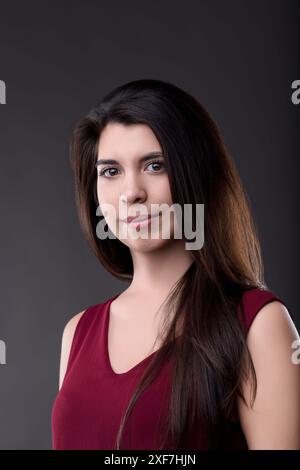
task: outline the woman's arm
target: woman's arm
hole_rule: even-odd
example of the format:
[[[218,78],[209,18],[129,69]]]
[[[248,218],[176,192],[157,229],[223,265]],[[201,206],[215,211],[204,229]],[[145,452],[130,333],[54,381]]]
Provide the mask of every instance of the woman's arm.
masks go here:
[[[295,351],[291,344],[299,339],[299,335],[286,307],[280,301],[272,301],[260,309],[249,329],[247,337],[248,348],[251,354],[257,377],[257,394],[252,408],[249,407],[250,399],[250,383],[249,378],[243,381],[242,390],[248,405],[247,407],[238,397],[238,411],[241,425],[250,450],[300,450],[300,363],[295,361]]]

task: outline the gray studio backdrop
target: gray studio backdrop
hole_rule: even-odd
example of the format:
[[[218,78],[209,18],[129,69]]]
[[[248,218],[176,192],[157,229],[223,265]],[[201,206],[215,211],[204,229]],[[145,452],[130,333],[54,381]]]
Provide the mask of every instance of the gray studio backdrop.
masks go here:
[[[299,126],[300,106],[291,101],[291,83],[300,78],[299,43],[299,1],[197,1],[179,2],[167,0],[161,2],[131,1],[98,1],[33,2],[0,1],[0,79],[5,85],[5,103],[0,105],[1,209],[1,296],[0,339],[6,344],[6,364],[0,364],[0,449],[51,449],[51,409],[58,387],[58,371],[62,331],[69,318],[88,306],[105,300],[125,288],[126,284],[116,280],[99,265],[81,233],[75,208],[73,180],[68,158],[68,140],[75,122],[115,86],[139,78],[156,78],[174,82],[196,96],[210,112],[220,128],[226,144],[237,165],[249,195],[259,229],[265,264],[266,280],[272,290],[284,299],[297,318],[299,330],[299,225],[298,221],[299,143]]]

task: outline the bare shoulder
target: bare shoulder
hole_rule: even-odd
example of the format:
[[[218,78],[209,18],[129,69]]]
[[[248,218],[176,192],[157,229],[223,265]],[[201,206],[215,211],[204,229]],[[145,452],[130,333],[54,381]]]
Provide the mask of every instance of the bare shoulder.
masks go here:
[[[250,402],[252,389],[249,377],[242,381],[242,390],[248,406],[240,399],[238,399],[238,409],[240,422],[250,450],[300,450],[300,361],[295,360],[295,351],[297,347],[300,355],[300,340],[298,332],[288,310],[280,301],[274,300],[262,307],[256,315],[248,331],[247,342],[257,377],[257,393],[252,408]]]
[[[63,331],[62,335],[61,350],[60,360],[59,375],[59,389],[61,388],[64,378],[67,367],[69,356],[74,335],[77,325],[79,321],[85,310],[84,310],[72,316],[66,324]]]

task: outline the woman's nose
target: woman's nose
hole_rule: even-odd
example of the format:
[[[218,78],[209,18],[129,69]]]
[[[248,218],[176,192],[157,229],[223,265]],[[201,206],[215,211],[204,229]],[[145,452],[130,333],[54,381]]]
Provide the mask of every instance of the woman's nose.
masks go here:
[[[146,200],[146,194],[145,190],[139,189],[141,190],[130,190],[123,192],[120,196],[120,200],[122,204],[125,204],[130,205],[136,203],[141,203]]]

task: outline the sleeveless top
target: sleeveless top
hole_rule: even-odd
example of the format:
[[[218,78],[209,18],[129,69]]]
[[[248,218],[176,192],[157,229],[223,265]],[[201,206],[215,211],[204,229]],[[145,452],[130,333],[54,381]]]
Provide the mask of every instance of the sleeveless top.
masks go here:
[[[115,449],[115,441],[121,418],[142,372],[157,351],[155,351],[125,373],[115,373],[111,367],[108,351],[108,332],[110,304],[119,294],[104,302],[88,307],[81,316],[75,329],[66,371],[62,385],[55,398],[51,413],[52,437],[52,449],[57,450],[111,450]],[[132,450],[145,449],[159,449],[159,438],[162,433],[171,388],[171,361],[166,361],[158,375],[139,397],[126,421],[121,442],[120,449]],[[286,305],[283,301],[270,291],[257,288],[252,288],[242,293],[242,309],[238,306],[238,312],[247,333],[252,322],[259,310],[270,301],[277,300]],[[247,444],[238,420],[230,421],[230,430],[224,437],[224,448],[234,450],[247,450]],[[189,449],[204,449],[200,428],[190,443]],[[170,450],[172,446],[163,448]]]

